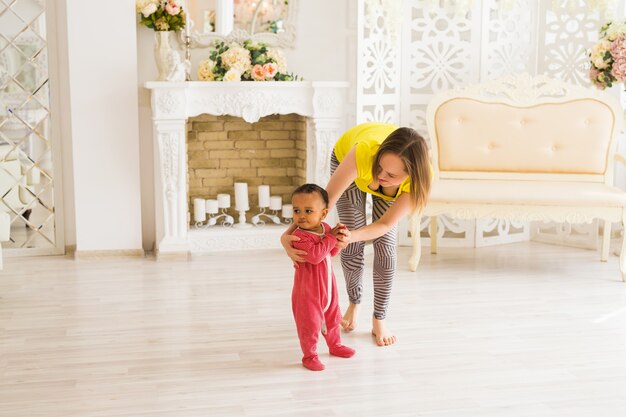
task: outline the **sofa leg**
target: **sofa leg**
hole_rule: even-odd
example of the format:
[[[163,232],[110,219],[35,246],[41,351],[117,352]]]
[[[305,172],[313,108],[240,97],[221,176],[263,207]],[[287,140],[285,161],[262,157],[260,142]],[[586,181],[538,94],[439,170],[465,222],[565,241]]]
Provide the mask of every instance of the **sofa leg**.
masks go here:
[[[430,237],[430,253],[432,254],[436,254],[437,252],[437,243],[438,225],[437,216],[431,216],[430,219],[430,227],[429,231]]]
[[[416,212],[410,216],[410,227],[412,243],[412,254],[409,260],[409,268],[412,272],[416,271],[418,265],[421,257],[421,239],[420,234],[421,218],[421,214]]]
[[[602,236],[601,259],[602,262],[606,262],[608,259],[610,245],[611,237],[611,233],[612,223],[605,219]]]

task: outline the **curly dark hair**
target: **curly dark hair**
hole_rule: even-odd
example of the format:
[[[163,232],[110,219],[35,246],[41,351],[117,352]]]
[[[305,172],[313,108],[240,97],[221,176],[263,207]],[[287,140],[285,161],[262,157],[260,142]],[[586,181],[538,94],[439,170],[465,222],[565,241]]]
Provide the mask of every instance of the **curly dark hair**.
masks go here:
[[[319,193],[321,196],[325,204],[326,209],[329,203],[329,197],[327,191],[323,188],[316,184],[308,183],[300,186],[293,191],[292,196],[299,194],[308,194]]]

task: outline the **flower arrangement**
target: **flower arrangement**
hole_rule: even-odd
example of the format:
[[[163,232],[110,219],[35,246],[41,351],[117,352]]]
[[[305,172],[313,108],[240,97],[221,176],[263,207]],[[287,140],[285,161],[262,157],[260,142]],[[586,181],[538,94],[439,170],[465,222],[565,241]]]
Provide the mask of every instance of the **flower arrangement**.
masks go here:
[[[589,55],[591,64],[589,72],[589,77],[596,86],[601,89],[612,87],[613,83],[626,83],[626,21],[620,22],[611,21],[602,26],[600,30],[600,39],[597,44],[593,47]]]
[[[186,19],[185,13],[179,1],[175,0],[136,0],[136,9],[140,16],[140,23],[145,26],[156,31],[179,31],[185,27]]]
[[[209,53],[209,58],[200,62],[198,69],[198,79],[204,81],[292,81],[302,79],[296,75],[287,72],[286,59],[280,50],[271,48],[262,43],[254,43],[250,40],[245,40],[242,45],[235,42],[228,44],[218,41]]]

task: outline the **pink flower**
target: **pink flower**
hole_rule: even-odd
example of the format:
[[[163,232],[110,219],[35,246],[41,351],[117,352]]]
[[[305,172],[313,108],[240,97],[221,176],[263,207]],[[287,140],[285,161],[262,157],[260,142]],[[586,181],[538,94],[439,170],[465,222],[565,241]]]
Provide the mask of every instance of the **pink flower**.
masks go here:
[[[611,70],[611,74],[617,81],[622,82],[626,82],[626,35],[619,35],[613,42],[610,49],[610,52],[613,59],[613,64]]]
[[[176,3],[171,1],[167,3],[165,7],[166,12],[170,14],[171,15],[178,15],[181,9],[179,5]]]
[[[621,58],[626,58],[626,35],[621,35],[614,40],[611,45],[610,49],[611,55],[614,60]]]
[[[258,64],[257,64],[255,65],[254,65],[251,71],[251,75],[254,80],[257,81],[261,81],[265,80],[266,76],[264,69],[264,66],[262,66]]]
[[[589,78],[595,86],[601,89],[605,89],[607,86],[606,84],[599,80],[599,76],[601,73],[596,67],[592,66],[589,71]]]
[[[268,63],[263,65],[262,69],[264,73],[265,78],[267,79],[271,79],[276,75],[277,71],[277,64],[273,63]]]

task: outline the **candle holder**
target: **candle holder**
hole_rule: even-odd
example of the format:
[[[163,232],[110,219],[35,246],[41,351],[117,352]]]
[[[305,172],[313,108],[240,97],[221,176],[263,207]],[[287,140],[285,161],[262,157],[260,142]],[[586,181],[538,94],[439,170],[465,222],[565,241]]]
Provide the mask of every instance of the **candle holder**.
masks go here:
[[[283,221],[284,224],[291,225],[293,222],[293,206],[290,204],[286,204],[282,206],[282,216],[284,220]]]
[[[234,218],[227,213],[225,208],[222,208],[220,213],[216,215],[212,214],[208,214],[207,218],[206,223],[202,222],[196,222],[194,225],[195,228],[200,229],[206,229],[213,226],[217,225],[220,218],[225,218],[221,221],[220,225],[224,227],[230,227],[234,225]]]
[[[233,225],[234,228],[239,228],[243,229],[247,228],[251,228],[253,225],[249,223],[246,223],[246,214],[245,214],[247,210],[239,209],[240,210],[235,209],[239,212],[239,222]]]
[[[266,207],[260,207],[260,212],[252,217],[251,221],[254,226],[262,226],[266,224],[266,222],[260,218],[262,217],[266,217],[270,220],[275,224],[281,224],[281,220],[277,214],[277,210],[271,210],[271,213],[266,213]]]
[[[191,38],[189,34],[188,34],[184,37],[185,55],[185,81],[191,81],[191,46],[190,48],[191,42]]]

